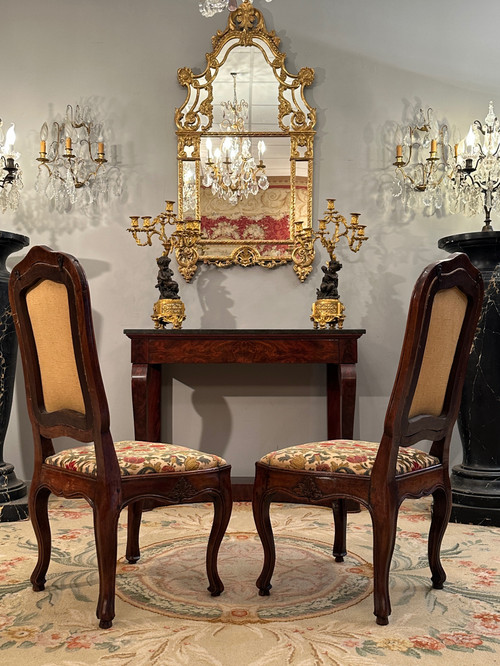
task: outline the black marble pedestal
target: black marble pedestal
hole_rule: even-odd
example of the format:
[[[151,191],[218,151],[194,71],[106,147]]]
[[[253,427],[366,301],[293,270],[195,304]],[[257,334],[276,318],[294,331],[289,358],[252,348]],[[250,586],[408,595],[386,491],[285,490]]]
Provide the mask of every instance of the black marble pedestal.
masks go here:
[[[458,421],[458,426],[463,448],[463,463],[453,468],[451,476],[453,501],[451,520],[457,522],[500,526],[500,232],[485,231],[450,236],[440,239],[438,243],[439,248],[452,252],[460,251],[466,253],[474,265],[481,271],[485,286],[484,303],[469,360]]]
[[[12,404],[17,356],[17,338],[9,302],[8,291],[9,273],[6,267],[6,260],[12,253],[20,250],[29,244],[29,237],[6,231],[0,231],[0,523],[21,520],[28,517],[28,485],[17,477],[13,465],[5,461],[3,456],[5,440],[9,422]]]

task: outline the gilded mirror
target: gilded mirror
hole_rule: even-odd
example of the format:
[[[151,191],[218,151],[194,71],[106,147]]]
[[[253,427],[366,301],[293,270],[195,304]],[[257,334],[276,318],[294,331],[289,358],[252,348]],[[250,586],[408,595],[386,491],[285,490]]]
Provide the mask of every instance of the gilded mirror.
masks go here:
[[[262,13],[245,0],[229,17],[227,27],[212,38],[213,50],[206,55],[207,67],[201,74],[195,74],[189,67],[178,69],[178,82],[187,88],[186,99],[175,115],[178,144],[178,238],[176,253],[180,272],[188,282],[194,274],[199,262],[224,267],[233,265],[275,267],[290,262],[302,282],[311,271],[314,254],[310,231],[312,223],[313,146],[316,112],[305,100],[304,88],[313,82],[314,70],[302,67],[297,75],[290,74],[284,66],[286,55],[279,50],[280,41],[274,31],[267,31]]]

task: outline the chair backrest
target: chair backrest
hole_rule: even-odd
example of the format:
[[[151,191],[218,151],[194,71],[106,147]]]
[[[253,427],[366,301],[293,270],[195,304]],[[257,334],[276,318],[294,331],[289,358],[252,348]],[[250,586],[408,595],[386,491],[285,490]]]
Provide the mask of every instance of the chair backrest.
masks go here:
[[[481,275],[465,254],[456,253],[427,267],[416,282],[411,298],[406,328],[399,365],[385,420],[383,446],[392,449],[392,459],[397,455],[398,446],[408,446],[422,440],[432,440],[435,444],[431,452],[444,462],[448,461],[448,449],[452,430],[457,417],[469,355],[481,309],[484,289]]]
[[[97,355],[88,285],[83,269],[74,257],[43,246],[35,246],[12,271],[9,283],[9,294],[12,312],[17,332],[24,373],[29,416],[35,433],[39,435],[35,460],[42,460],[53,453],[52,438],[62,436],[72,437],[80,442],[95,442],[98,471],[103,465],[103,446],[108,449],[111,459],[116,458],[109,433],[109,413]]]

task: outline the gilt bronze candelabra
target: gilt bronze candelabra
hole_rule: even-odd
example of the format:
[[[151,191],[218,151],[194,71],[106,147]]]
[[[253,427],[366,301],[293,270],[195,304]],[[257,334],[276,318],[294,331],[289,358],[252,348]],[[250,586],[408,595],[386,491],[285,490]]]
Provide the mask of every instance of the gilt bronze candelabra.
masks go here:
[[[359,224],[359,213],[351,213],[351,219],[350,224],[335,208],[335,199],[327,199],[327,209],[324,214],[324,218],[319,220],[319,228],[312,238],[312,242],[319,240],[328,253],[330,258],[326,266],[321,266],[324,275],[319,289],[316,290],[317,299],[312,306],[312,313],[310,317],[315,329],[325,329],[326,327],[342,329],[345,316],[345,307],[339,299],[338,286],[338,271],[342,268],[342,264],[338,261],[335,252],[337,244],[341,239],[345,238],[351,251],[357,253],[360,249],[363,242],[369,238],[365,234],[366,225]],[[330,234],[328,234],[327,226],[332,225]]]
[[[173,276],[173,272],[170,267],[170,251],[182,247],[185,253],[188,247],[195,247],[201,233],[200,222],[195,220],[180,224],[173,211],[174,202],[166,201],[166,210],[153,219],[149,216],[131,216],[131,227],[127,229],[132,235],[138,246],[151,246],[153,237],[157,236],[164,250],[161,256],[157,259],[158,271],[156,288],[160,290],[160,298],[154,305],[152,318],[155,324],[155,328],[164,328],[167,323],[171,323],[174,329],[180,329],[185,318],[185,307],[178,293],[179,287]],[[169,237],[168,228],[176,224],[176,230]]]

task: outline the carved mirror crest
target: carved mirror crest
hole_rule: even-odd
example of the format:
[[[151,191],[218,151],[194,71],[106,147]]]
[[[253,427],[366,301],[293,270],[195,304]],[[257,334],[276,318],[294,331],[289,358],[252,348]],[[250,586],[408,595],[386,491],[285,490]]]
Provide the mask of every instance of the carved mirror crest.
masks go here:
[[[178,82],[187,88],[186,100],[175,114],[178,142],[178,226],[176,253],[180,272],[188,282],[194,274],[199,262],[224,267],[232,265],[274,267],[290,262],[302,282],[311,271],[314,252],[311,240],[312,217],[313,147],[316,112],[305,100],[304,89],[314,81],[314,70],[302,67],[297,75],[290,74],[284,66],[286,55],[279,50],[280,40],[273,31],[268,32],[261,12],[254,8],[250,0],[245,0],[229,17],[227,27],[212,38],[213,50],[206,55],[207,67],[200,75],[185,67],[178,70]]]

